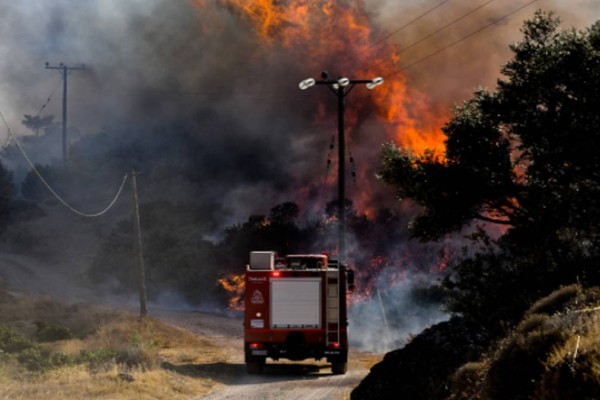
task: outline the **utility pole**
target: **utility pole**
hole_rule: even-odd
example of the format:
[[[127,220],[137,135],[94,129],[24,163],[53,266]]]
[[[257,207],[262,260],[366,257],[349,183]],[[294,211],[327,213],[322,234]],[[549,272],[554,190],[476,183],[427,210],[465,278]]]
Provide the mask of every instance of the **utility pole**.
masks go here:
[[[323,84],[328,86],[338,98],[338,235],[339,261],[345,264],[346,258],[346,221],[345,168],[345,120],[344,116],[345,112],[345,98],[350,92],[356,84],[364,84],[368,89],[372,89],[383,83],[383,78],[379,77],[367,80],[354,80],[343,77],[336,79],[329,79],[326,71],[321,73],[322,80],[317,81],[312,78],[308,78],[299,83],[299,88],[303,90],[307,89],[316,84]]]
[[[69,73],[74,70],[84,70],[86,65],[82,65],[77,67],[70,67],[65,64],[61,63],[55,66],[49,64],[49,62],[46,62],[45,66],[47,70],[48,69],[57,70],[61,73],[63,81],[62,115],[62,144],[63,162],[66,164],[68,160],[68,150],[67,127],[67,77]]]
[[[139,173],[133,171],[131,172],[132,184],[133,210],[133,218],[134,230],[136,237],[136,248],[138,268],[139,289],[140,303],[140,316],[144,318],[147,314],[147,298],[146,283],[144,262],[143,255],[143,250],[141,229],[138,198],[136,177]]]

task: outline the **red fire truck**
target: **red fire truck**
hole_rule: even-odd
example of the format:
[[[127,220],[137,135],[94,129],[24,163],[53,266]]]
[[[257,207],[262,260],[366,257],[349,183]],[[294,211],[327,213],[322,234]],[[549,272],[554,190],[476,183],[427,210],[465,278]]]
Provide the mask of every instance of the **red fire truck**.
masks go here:
[[[245,277],[245,298],[244,335],[245,361],[249,373],[261,373],[267,358],[278,360],[282,358],[297,361],[312,358],[319,360],[324,358],[331,363],[333,374],[344,374],[347,370],[348,349],[346,295],[354,288],[353,271],[324,254],[303,254],[278,257],[273,251],[256,251],[250,253],[250,260]]]

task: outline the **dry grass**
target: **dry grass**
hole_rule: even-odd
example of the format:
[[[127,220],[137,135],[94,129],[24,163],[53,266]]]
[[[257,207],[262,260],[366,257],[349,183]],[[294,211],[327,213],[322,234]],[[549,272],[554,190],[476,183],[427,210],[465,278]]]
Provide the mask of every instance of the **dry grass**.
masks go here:
[[[577,399],[600,399],[600,290],[596,288],[585,289],[577,285],[572,285],[558,290],[534,304],[514,331],[504,339],[490,355],[479,363],[468,364],[459,369],[453,376],[451,400],[468,399],[493,400],[498,399],[542,399],[546,400]]]
[[[149,318],[141,319],[134,315],[83,305],[66,304],[47,298],[38,298],[3,296],[0,300],[0,325],[8,326],[32,340],[35,332],[35,321],[42,321],[67,327],[73,332],[74,338],[46,343],[35,343],[44,354],[62,353],[74,361],[58,367],[54,366],[33,372],[26,369],[17,359],[17,355],[5,355],[0,358],[0,399],[43,399],[47,400],[80,399],[175,399],[187,399],[205,394],[221,383],[214,374],[201,367],[226,362],[226,356],[222,349],[214,347],[209,340]],[[96,364],[90,354],[108,350],[117,356]],[[83,352],[88,352],[85,363],[80,356]]]
[[[351,350],[349,357],[349,369],[370,369],[377,363],[381,361],[382,355],[365,352]]]
[[[109,371],[93,375],[81,367],[57,369],[56,370],[34,378],[22,381],[14,380],[1,380],[0,399],[14,400],[21,399],[94,399],[102,400],[125,399],[187,399],[205,394],[211,390],[217,383],[211,379],[193,378],[182,376],[174,372],[158,369],[135,374],[132,382],[122,380],[116,367]]]

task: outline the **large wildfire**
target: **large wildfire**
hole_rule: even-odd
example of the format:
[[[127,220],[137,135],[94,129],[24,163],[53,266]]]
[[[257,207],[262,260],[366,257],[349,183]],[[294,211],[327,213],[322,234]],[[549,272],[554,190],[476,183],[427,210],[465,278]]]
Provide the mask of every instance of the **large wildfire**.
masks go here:
[[[334,69],[331,73],[356,79],[370,79],[377,76],[385,77],[385,84],[373,91],[357,91],[347,114],[347,135],[351,137],[363,118],[380,120],[377,129],[384,129],[389,139],[420,154],[428,149],[438,153],[444,151],[444,137],[439,129],[448,115],[432,106],[422,94],[409,88],[402,73],[398,68],[401,59],[398,49],[392,44],[379,38],[387,34],[373,26],[360,1],[331,0],[325,1],[303,0],[298,1],[246,0],[221,0],[219,4],[230,9],[246,22],[264,45],[273,48],[285,48],[286,52],[305,73],[316,75],[330,66]],[[331,118],[331,113],[325,114],[326,107],[321,103],[318,119]],[[205,0],[194,0],[199,6],[208,7]]]
[[[335,217],[328,208],[336,199],[337,98],[322,84],[301,92],[297,83],[327,71],[329,78],[370,79],[381,76],[385,82],[372,90],[357,84],[346,97],[347,196],[352,202],[354,220],[378,228],[348,236],[348,256],[357,273],[359,288],[354,298],[362,304],[374,297],[389,298],[388,290],[414,280],[411,270],[427,274],[445,267],[452,243],[432,248],[409,242],[405,231],[412,205],[395,201],[392,191],[376,179],[382,143],[394,142],[420,155],[428,149],[443,156],[444,138],[441,129],[453,104],[468,98],[475,86],[494,86],[500,65],[511,56],[507,44],[520,38],[518,26],[535,11],[533,6],[506,19],[498,19],[530,1],[499,2],[399,1],[391,0],[162,0],[18,1],[0,0],[3,7],[0,80],[4,95],[0,100],[0,110],[15,134],[21,138],[33,162],[57,171],[62,150],[60,136],[60,75],[44,69],[44,62],[87,67],[69,75],[69,138],[74,161],[82,165],[77,180],[69,175],[58,189],[79,205],[94,209],[105,205],[106,193],[131,169],[143,171],[139,187],[144,219],[159,218],[162,222],[149,226],[154,260],[147,265],[169,269],[169,280],[150,274],[153,284],[169,286],[172,272],[190,273],[194,281],[176,288],[195,300],[213,296],[196,289],[201,283],[211,290],[219,272],[239,273],[244,265],[233,256],[213,258],[214,245],[222,246],[228,227],[243,226],[250,216],[266,215],[271,207],[291,201],[299,206],[298,227],[318,220],[324,233],[303,251],[335,253]],[[61,229],[43,219],[37,221],[41,250],[54,249],[75,266],[96,252],[113,223],[130,212],[125,204],[98,228],[67,218],[49,206],[48,213]],[[546,1],[541,6],[554,10],[570,24],[588,25],[598,9],[593,0]],[[14,174],[16,186],[20,187],[31,168],[8,147],[0,155],[2,163]],[[242,279],[233,273],[220,282],[233,293],[232,308],[240,301]],[[46,126],[28,127],[21,124],[24,115],[50,123]],[[399,222],[381,222],[385,210],[393,210]],[[99,278],[112,280],[121,270],[103,271]],[[36,197],[36,189],[29,184],[29,194],[20,191],[25,198]],[[499,23],[492,28],[473,35],[492,20]],[[179,257],[182,248],[198,257]],[[173,220],[189,224],[189,232]],[[209,273],[210,279],[200,280],[201,273]],[[107,265],[121,265],[112,257]]]
[[[352,151],[364,160],[354,172],[360,189],[352,193],[352,200],[359,212],[369,215],[374,207],[373,169],[369,166],[373,160],[373,154],[379,150],[370,137],[375,130],[380,144],[390,140],[419,154],[427,150],[440,154],[444,152],[444,138],[440,129],[447,114],[437,109],[421,94],[409,88],[406,80],[398,66],[401,60],[398,50],[394,45],[380,38],[388,34],[374,26],[361,2],[340,0],[318,1],[222,0],[218,3],[238,17],[254,34],[260,43],[274,53],[284,52],[293,64],[302,66],[301,71],[309,76],[315,76],[326,70],[335,76],[345,76],[354,79],[369,79],[379,76],[384,77],[385,83],[373,90],[355,88],[349,97],[346,115],[346,134]],[[361,288],[354,299],[364,299],[371,296],[377,277],[390,261],[374,255],[365,271],[358,275],[362,282]],[[321,95],[304,97],[307,101],[318,102],[314,123],[314,127],[333,127],[330,121],[335,121],[335,105],[330,98]],[[241,309],[242,280],[240,275],[228,275],[218,282],[231,294],[230,308]],[[406,272],[398,269],[389,282],[398,282]],[[203,11],[210,7],[207,1],[194,0]],[[336,183],[331,173],[326,182],[332,188]],[[309,191],[304,188],[299,188],[298,192]]]

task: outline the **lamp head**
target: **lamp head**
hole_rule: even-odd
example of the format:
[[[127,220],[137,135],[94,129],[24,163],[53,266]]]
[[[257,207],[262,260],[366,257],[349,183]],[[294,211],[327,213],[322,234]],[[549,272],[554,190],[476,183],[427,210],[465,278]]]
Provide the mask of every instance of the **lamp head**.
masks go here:
[[[350,82],[348,78],[344,77],[342,77],[338,79],[337,83],[342,87],[348,86],[349,82]]]
[[[307,78],[299,83],[299,87],[301,90],[305,90],[311,87],[316,83],[315,79],[311,78]]]
[[[383,79],[382,77],[375,77],[377,78],[373,78],[371,82],[366,84],[367,89],[372,89],[382,84],[384,80]]]

